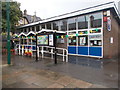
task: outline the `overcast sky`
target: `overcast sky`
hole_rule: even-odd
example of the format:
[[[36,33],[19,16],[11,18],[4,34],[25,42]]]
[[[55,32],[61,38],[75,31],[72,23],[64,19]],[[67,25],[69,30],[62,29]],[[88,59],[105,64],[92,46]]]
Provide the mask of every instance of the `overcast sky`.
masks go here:
[[[21,9],[23,12],[26,8],[27,12],[27,14],[32,15],[34,15],[36,11],[36,15],[42,18],[43,19],[44,19],[55,16],[67,13],[78,10],[90,7],[92,6],[101,4],[107,2],[113,1],[117,2],[120,1],[120,0],[14,0],[20,2],[21,4]]]

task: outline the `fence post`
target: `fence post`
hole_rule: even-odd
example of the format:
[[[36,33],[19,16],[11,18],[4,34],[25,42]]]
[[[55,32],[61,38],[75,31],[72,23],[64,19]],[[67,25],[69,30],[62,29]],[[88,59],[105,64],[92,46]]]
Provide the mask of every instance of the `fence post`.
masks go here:
[[[66,62],[68,62],[68,51],[66,49]]]
[[[51,57],[53,60],[53,48],[51,48]]]
[[[22,56],[24,52],[24,48],[22,44]]]
[[[43,59],[44,55],[43,49],[44,49],[42,45],[41,50],[42,57]]]
[[[39,56],[39,47],[37,47],[38,49],[37,48],[38,52],[38,58]]]
[[[19,49],[19,56],[20,54],[20,44],[19,47],[18,51]]]
[[[65,61],[64,58],[64,48],[63,51],[63,63]]]

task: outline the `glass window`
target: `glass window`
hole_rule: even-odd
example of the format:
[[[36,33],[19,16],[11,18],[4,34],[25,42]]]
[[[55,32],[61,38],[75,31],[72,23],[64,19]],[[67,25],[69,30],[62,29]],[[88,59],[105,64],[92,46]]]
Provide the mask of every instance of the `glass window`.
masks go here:
[[[41,28],[44,29],[45,29],[45,24],[41,24]]]
[[[60,23],[60,30],[63,31],[67,31],[67,20],[61,20]]]
[[[34,31],[34,25],[32,28],[32,31]]]
[[[31,30],[30,26],[28,32],[32,31]]]
[[[47,29],[51,29],[51,23],[46,23],[46,27]]]
[[[62,38],[60,37],[64,35],[58,35],[59,38],[57,38],[57,43],[65,43],[64,38]]]
[[[90,46],[102,46],[102,36],[100,35],[90,35],[89,38],[90,42]]]
[[[39,31],[40,30],[40,26],[38,24],[36,27],[36,31]]]
[[[82,31],[78,31],[79,36],[80,35],[84,34],[88,34],[88,31],[86,30]]]
[[[97,28],[93,30],[88,31],[91,33],[101,33],[101,29],[97,29]]]
[[[24,30],[25,34],[27,31],[26,27]]]
[[[24,28],[23,27],[22,32],[24,32]]]
[[[78,36],[78,45],[83,46],[87,46],[88,44],[88,35],[83,35],[85,36]]]
[[[69,37],[69,45],[76,45],[76,36],[72,36],[74,37]]]
[[[24,39],[24,44],[27,44],[27,39]]]
[[[70,46],[71,45],[76,45],[76,35],[75,37],[76,33],[77,32],[69,32],[69,42],[68,40]]]
[[[69,19],[68,20],[68,30],[76,30],[76,18],[71,18]]]
[[[59,23],[60,22],[57,21],[53,22],[53,30],[59,30]]]
[[[77,22],[78,20],[78,29],[87,29],[88,27],[88,16],[82,16],[78,17]]]
[[[24,29],[21,29],[22,32],[24,32]]]
[[[91,15],[90,16],[90,27],[93,28],[101,27],[102,25],[102,13],[96,13]]]

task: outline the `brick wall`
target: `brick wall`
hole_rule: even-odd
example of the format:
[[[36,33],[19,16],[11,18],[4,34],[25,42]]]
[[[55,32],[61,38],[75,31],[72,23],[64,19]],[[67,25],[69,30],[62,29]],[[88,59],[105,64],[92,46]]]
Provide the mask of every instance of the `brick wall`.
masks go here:
[[[118,48],[118,42],[119,38],[118,40],[118,35],[120,35],[118,31],[119,31],[120,27],[118,23],[115,18],[117,17],[115,16],[111,13],[111,17],[110,15],[111,19],[111,31],[108,31],[106,27],[106,23],[102,24],[104,25],[104,31],[103,32],[104,38],[102,39],[104,39],[103,43],[104,42],[103,46],[104,48],[103,47],[104,58],[117,58],[118,56],[119,51]],[[110,38],[113,37],[113,43],[110,43]]]

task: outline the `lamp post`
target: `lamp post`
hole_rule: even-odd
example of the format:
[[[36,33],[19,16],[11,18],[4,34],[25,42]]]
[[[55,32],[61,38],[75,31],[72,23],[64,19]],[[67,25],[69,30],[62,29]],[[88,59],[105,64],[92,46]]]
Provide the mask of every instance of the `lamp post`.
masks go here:
[[[9,0],[7,0],[6,4],[7,2],[6,7],[7,11],[6,9],[7,19],[7,52],[8,54],[7,53],[8,57],[7,55],[8,64],[11,64],[11,59],[10,46],[10,15],[9,17],[10,11],[10,7]]]
[[[38,62],[38,54],[37,49],[38,51],[37,46],[38,46],[37,43],[37,32],[36,35],[36,60],[34,61]]]
[[[57,39],[56,41],[56,31],[55,29],[54,36],[54,41],[55,53],[55,59],[54,63],[57,64],[57,54],[56,43]]]

